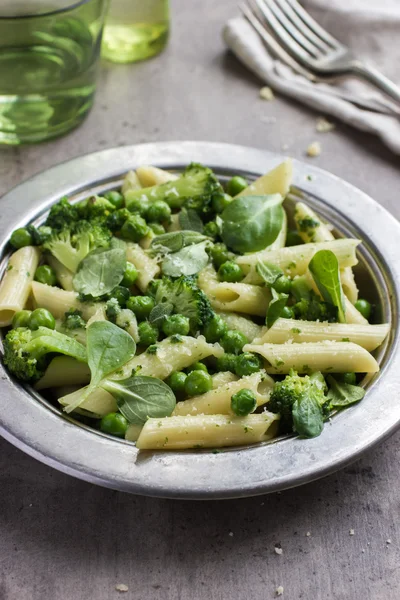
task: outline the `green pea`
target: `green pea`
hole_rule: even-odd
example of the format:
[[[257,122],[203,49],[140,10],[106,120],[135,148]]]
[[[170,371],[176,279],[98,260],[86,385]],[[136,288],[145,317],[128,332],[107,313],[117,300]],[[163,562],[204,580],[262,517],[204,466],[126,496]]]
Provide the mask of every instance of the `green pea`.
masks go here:
[[[170,221],[171,213],[171,209],[169,205],[164,201],[160,200],[155,202],[150,205],[147,211],[146,217],[148,221],[163,223],[161,222]]]
[[[106,224],[109,229],[114,232],[119,231],[127,220],[131,215],[130,211],[126,208],[122,208],[113,212],[107,217]]]
[[[32,330],[36,330],[40,327],[44,327],[55,330],[55,320],[51,312],[46,309],[42,308],[38,308],[32,312],[29,318],[28,323],[28,327]]]
[[[272,286],[278,293],[282,293],[289,294],[291,290],[292,282],[289,278],[284,275],[282,275],[276,280]]]
[[[216,222],[214,221],[209,221],[204,227],[203,231],[204,235],[208,236],[209,237],[214,238],[218,236],[220,232],[219,228]]]
[[[166,230],[162,224],[158,223],[149,222],[148,225],[155,235],[160,235],[164,234]]]
[[[150,206],[150,202],[145,198],[136,198],[138,199],[134,199],[129,202],[129,211],[132,213],[136,213],[140,215],[142,217],[146,217],[147,213],[148,210]]]
[[[237,356],[233,354],[229,353],[226,353],[217,359],[216,366],[218,371],[229,371],[233,373],[235,373],[236,368]]]
[[[166,336],[171,336],[176,334],[181,335],[188,335],[190,328],[189,318],[179,314],[175,314],[177,315],[172,315],[164,319],[162,326],[163,331]]]
[[[31,234],[26,227],[22,227],[24,228],[19,228],[13,231],[10,238],[10,243],[14,248],[18,249],[23,247],[28,246],[33,244],[33,239]]]
[[[240,354],[237,358],[235,366],[235,373],[240,377],[246,376],[258,372],[263,366],[262,359],[257,355],[249,352],[245,352],[247,353]]]
[[[102,432],[123,438],[124,437],[129,424],[125,417],[122,414],[113,412],[106,415],[101,419],[100,424],[100,428]]]
[[[182,394],[185,389],[185,383],[187,376],[187,374],[181,371],[175,372],[171,374],[167,381],[167,383],[172,390],[176,394]]]
[[[234,176],[228,181],[227,186],[227,192],[233,197],[238,195],[239,194],[248,187],[248,183],[246,179],[240,176]]]
[[[32,311],[26,310],[23,310],[16,312],[12,320],[12,328],[15,329],[19,327],[28,327],[29,321]]]
[[[133,214],[125,221],[121,229],[121,236],[126,239],[136,242],[138,242],[149,233],[149,228],[145,220],[139,215]]]
[[[211,376],[207,372],[199,370],[195,370],[188,374],[185,383],[185,391],[188,396],[194,396],[205,393],[209,391],[213,388],[213,381]]]
[[[226,323],[223,318],[218,315],[214,315],[210,320],[205,326],[203,330],[203,333],[208,343],[213,343],[218,342],[224,334],[228,331],[228,327]]]
[[[140,344],[145,346],[149,346],[157,342],[159,333],[158,329],[147,321],[144,321],[139,324],[138,328]]]
[[[293,279],[291,287],[291,292],[297,301],[304,299],[306,300],[310,300],[312,295],[310,286],[304,277],[300,276]]]
[[[244,273],[239,265],[231,261],[226,261],[219,267],[218,272],[218,276],[220,281],[230,282],[232,283],[241,281],[244,277]]]
[[[232,395],[231,400],[231,408],[234,414],[238,416],[245,416],[251,413],[256,409],[257,405],[257,400],[255,394],[251,390],[243,389]]]
[[[149,296],[130,296],[127,302],[127,308],[131,310],[136,316],[138,320],[142,320],[147,319],[155,305],[154,299]]]
[[[362,315],[365,319],[369,320],[372,311],[372,307],[371,303],[364,299],[361,299],[357,300],[354,306]]]
[[[37,228],[32,226],[28,226],[28,230],[31,235],[33,239],[33,245],[41,245],[49,239],[52,234],[52,228],[44,225]]]
[[[354,372],[347,372],[341,374],[340,378],[343,382],[351,385],[355,385],[357,384],[357,380],[356,375]]]
[[[121,282],[121,286],[123,286],[127,288],[131,287],[135,282],[136,281],[139,274],[136,268],[132,263],[128,262],[127,261],[124,276]]]
[[[113,190],[115,191],[110,191],[104,194],[104,196],[116,209],[120,209],[123,208],[124,204],[124,200],[123,196],[120,192]]]
[[[304,243],[301,237],[297,231],[295,230],[290,230],[287,232],[286,241],[286,247],[300,245]]]
[[[292,308],[288,306],[285,306],[282,310],[280,316],[281,318],[288,319],[293,319],[295,316],[294,312]]]
[[[36,270],[34,277],[35,280],[43,284],[46,284],[54,287],[57,283],[57,278],[54,270],[50,266],[46,265],[40,265]]]
[[[121,285],[116,287],[109,295],[109,299],[116,299],[120,307],[125,308],[130,297],[130,290],[126,287],[125,287]]]
[[[227,353],[239,354],[242,350],[243,346],[249,342],[246,336],[239,331],[235,330],[229,330],[221,339],[221,344],[224,349]]]
[[[229,194],[223,193],[217,193],[213,195],[212,200],[212,206],[213,210],[217,213],[222,213],[227,206],[232,202],[233,198]]]
[[[229,252],[225,244],[221,243],[217,243],[213,245],[210,251],[210,254],[215,268],[218,269],[224,263],[234,258],[234,253]]]
[[[200,362],[196,362],[187,368],[187,372],[189,373],[193,371],[201,371],[208,372],[207,366],[204,363]]]

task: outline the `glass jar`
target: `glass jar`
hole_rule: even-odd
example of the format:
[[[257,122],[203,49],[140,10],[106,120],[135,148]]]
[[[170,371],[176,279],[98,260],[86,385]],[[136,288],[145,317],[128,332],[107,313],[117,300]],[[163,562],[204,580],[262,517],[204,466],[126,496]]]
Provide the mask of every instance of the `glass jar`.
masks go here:
[[[125,63],[147,59],[161,52],[166,45],[168,39],[170,19],[169,8],[169,0],[111,0],[103,37],[102,52],[103,57],[114,62]]]

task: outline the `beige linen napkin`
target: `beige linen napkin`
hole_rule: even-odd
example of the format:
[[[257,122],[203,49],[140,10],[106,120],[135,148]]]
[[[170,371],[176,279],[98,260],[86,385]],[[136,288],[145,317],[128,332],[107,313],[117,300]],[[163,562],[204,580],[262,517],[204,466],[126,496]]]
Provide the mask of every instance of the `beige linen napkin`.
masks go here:
[[[272,88],[318,110],[319,113],[329,114],[344,122],[361,130],[378,135],[385,144],[394,152],[400,154],[400,108],[383,94],[358,79],[348,78],[331,83],[315,83],[300,75],[294,73],[292,69],[270,55],[261,39],[248,22],[242,16],[228,21],[223,33],[226,44],[240,60],[264,82]],[[400,0],[329,0],[303,0],[302,4],[319,23],[338,39],[352,49],[357,56],[372,64],[400,85]]]

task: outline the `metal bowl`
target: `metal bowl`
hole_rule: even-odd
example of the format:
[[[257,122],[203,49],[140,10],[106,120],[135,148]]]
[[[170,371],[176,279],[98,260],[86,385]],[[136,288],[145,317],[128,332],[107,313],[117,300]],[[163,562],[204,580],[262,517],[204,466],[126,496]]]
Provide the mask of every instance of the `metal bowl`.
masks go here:
[[[32,456],[64,472],[100,485],[141,495],[193,499],[245,497],[289,488],[320,478],[346,465],[393,433],[400,425],[400,355],[396,352],[399,334],[398,320],[400,289],[400,224],[383,208],[362,192],[334,176],[309,165],[294,160],[296,194],[304,194],[309,204],[336,226],[338,234],[357,237],[364,241],[359,253],[361,284],[368,296],[378,305],[383,319],[392,322],[390,337],[376,355],[382,367],[380,373],[366,382],[367,394],[362,402],[337,415],[325,427],[321,437],[304,441],[293,437],[262,445],[221,451],[153,452],[138,452],[133,444],[104,435],[67,417],[28,386],[19,385],[0,365],[0,433],[9,441]],[[39,222],[51,204],[63,196],[85,197],[89,192],[114,188],[125,172],[142,164],[152,164],[160,167],[179,170],[192,161],[208,164],[222,179],[235,173],[253,179],[279,163],[285,157],[259,150],[231,145],[197,142],[169,142],[112,149],[78,158],[50,169],[15,188],[1,200],[2,217],[0,229],[2,269],[6,262],[6,242],[12,230],[33,221]]]

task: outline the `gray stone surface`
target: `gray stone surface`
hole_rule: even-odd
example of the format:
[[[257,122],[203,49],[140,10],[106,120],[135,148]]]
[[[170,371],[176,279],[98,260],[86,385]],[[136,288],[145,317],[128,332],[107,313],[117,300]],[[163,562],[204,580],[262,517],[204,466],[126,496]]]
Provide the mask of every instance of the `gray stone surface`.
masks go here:
[[[393,600],[400,597],[399,461],[400,457],[399,433],[352,466],[335,475],[303,487],[270,496],[236,501],[197,503],[140,498],[98,488],[69,477],[42,465],[1,440],[0,447],[0,600],[108,600],[119,597],[130,600],[267,600],[274,597],[276,586],[283,585],[285,600]],[[61,161],[98,149],[147,141],[189,139],[232,142],[280,151],[284,145],[288,154],[306,160],[305,149],[316,138],[322,142],[323,154],[313,162],[358,186],[399,216],[398,191],[398,160],[376,140],[339,124],[332,134],[316,134],[314,113],[280,97],[269,104],[258,99],[259,82],[225,53],[219,34],[224,21],[236,11],[234,0],[204,0],[200,5],[186,0],[174,0],[173,36],[167,51],[158,59],[134,66],[103,65],[95,107],[84,124],[70,135],[50,143],[22,149],[0,149],[0,189],[2,193],[29,176]],[[129,586],[127,594],[116,592],[115,585],[122,583]],[[275,544],[282,544],[283,553],[279,556],[274,550]]]

